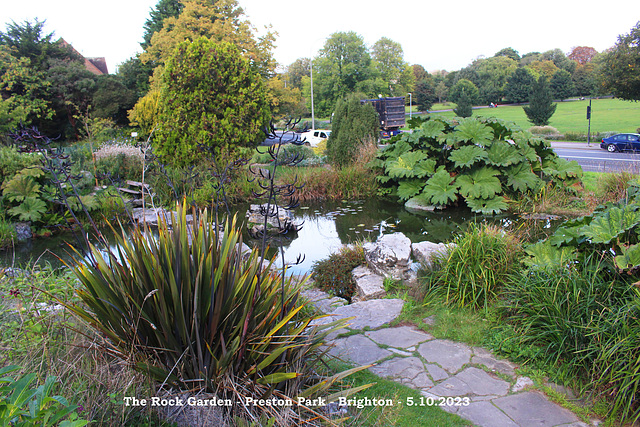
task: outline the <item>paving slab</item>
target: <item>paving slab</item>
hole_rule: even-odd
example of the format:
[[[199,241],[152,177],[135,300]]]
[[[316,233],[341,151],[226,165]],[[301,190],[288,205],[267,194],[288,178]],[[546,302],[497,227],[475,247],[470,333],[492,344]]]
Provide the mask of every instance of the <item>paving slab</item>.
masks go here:
[[[456,413],[463,418],[472,422],[479,427],[520,427],[516,423],[490,402],[482,401],[480,402],[473,402],[466,406],[461,406]]]
[[[473,394],[478,395],[490,395],[503,396],[507,394],[511,385],[506,381],[493,377],[485,371],[475,367],[470,367],[465,369],[454,377],[459,379],[468,384]]]
[[[426,364],[425,367],[427,371],[433,380],[433,381],[437,382],[448,378],[449,374],[443,369],[437,365],[435,364]]]
[[[381,348],[374,342],[362,335],[359,334],[335,340],[334,345],[329,351],[329,354],[348,361],[361,365],[365,365],[370,364],[394,354],[388,350]]]
[[[506,360],[497,358],[489,351],[480,347],[473,347],[474,356],[472,358],[471,363],[478,365],[484,365],[492,371],[501,373],[510,376],[514,376],[516,365]]]
[[[387,360],[376,366],[369,368],[371,372],[379,376],[395,380],[403,384],[411,387],[415,389],[428,389],[434,385],[427,375],[422,361],[416,357],[408,357],[406,358],[396,357],[392,359]]]
[[[387,328],[374,331],[365,332],[365,335],[377,343],[393,347],[404,349],[414,346],[426,341],[433,339],[433,336],[424,332],[420,331],[408,326],[400,326],[402,327]]]
[[[347,305],[348,301],[342,298],[337,297],[333,297],[327,293],[316,288],[302,290],[301,294],[304,298],[308,299],[311,305],[312,305],[321,312],[326,314],[333,312],[336,308],[340,306]]]
[[[437,364],[450,373],[454,373],[460,370],[462,366],[470,362],[472,354],[470,347],[464,344],[446,340],[432,340],[420,345],[418,349],[419,354],[428,362]]]
[[[574,414],[568,410],[547,400],[543,395],[535,392],[525,392],[521,393],[499,398],[492,401],[494,405],[500,409],[521,427],[541,427],[556,426],[566,424],[579,423],[580,419]]]
[[[366,327],[373,329],[378,328],[390,322],[400,315],[404,302],[402,299],[374,299],[376,300],[363,301],[348,305],[343,306],[336,308],[330,316],[319,320],[320,323],[325,323],[344,318],[353,317],[355,318],[349,321],[350,325],[348,327],[352,329],[362,329]]]

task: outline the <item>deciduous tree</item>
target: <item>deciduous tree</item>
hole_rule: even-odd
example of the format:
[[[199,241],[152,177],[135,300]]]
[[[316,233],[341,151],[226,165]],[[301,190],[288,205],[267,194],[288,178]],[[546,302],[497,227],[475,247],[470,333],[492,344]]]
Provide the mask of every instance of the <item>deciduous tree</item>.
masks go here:
[[[567,57],[572,60],[576,61],[579,65],[584,65],[592,61],[592,59],[598,54],[597,50],[592,47],[584,46],[576,46],[571,49],[571,51]]]
[[[354,32],[334,32],[326,41],[318,56],[314,61],[313,69],[314,75],[314,94],[317,98],[315,107],[321,115],[327,115],[331,113],[338,100],[343,98],[349,93],[362,89],[362,83],[372,78],[371,57],[362,37]],[[368,97],[372,95],[369,91],[364,91]]]
[[[275,35],[269,31],[263,36],[257,38],[253,28],[248,20],[243,19],[244,13],[236,0],[180,0],[184,7],[177,18],[172,16],[166,17],[163,21],[163,28],[153,34],[150,45],[140,57],[143,62],[154,61],[158,64],[163,64],[173,53],[177,45],[186,40],[193,41],[204,36],[216,42],[224,41],[236,45],[255,70],[265,77],[270,76],[275,68],[272,52]]]
[[[616,45],[605,53],[600,70],[602,74],[604,88],[609,91],[615,96],[622,99],[636,101],[640,100],[640,20],[631,30],[628,34],[619,35]]]

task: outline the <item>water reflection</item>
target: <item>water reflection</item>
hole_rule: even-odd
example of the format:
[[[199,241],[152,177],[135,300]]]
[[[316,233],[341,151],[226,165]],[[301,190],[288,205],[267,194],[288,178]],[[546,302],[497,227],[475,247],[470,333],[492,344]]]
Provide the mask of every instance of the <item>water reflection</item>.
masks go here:
[[[464,230],[469,222],[487,221],[502,227],[533,229],[529,240],[536,240],[553,232],[562,220],[551,220],[547,219],[526,221],[515,215],[499,215],[491,216],[477,215],[466,209],[451,209],[444,211],[417,213],[407,211],[404,207],[396,203],[372,199],[371,200],[330,203],[303,206],[294,211],[296,222],[303,222],[303,228],[295,234],[279,238],[278,245],[282,245],[286,262],[291,263],[302,253],[305,257],[304,261],[290,270],[295,273],[301,273],[309,271],[315,261],[321,260],[337,250],[343,244],[366,240],[374,240],[381,234],[402,232],[414,242],[429,240],[437,243],[450,240],[455,234]],[[68,244],[74,245],[76,241],[70,234],[46,239],[37,239],[10,249],[0,251],[0,266],[23,266],[31,262],[48,262],[55,266],[62,265],[58,257],[68,260]],[[250,246],[259,245],[258,241],[251,239],[245,229],[244,239]],[[238,213],[243,214],[249,206],[242,205],[235,207]],[[278,251],[273,242],[269,255],[273,255]]]

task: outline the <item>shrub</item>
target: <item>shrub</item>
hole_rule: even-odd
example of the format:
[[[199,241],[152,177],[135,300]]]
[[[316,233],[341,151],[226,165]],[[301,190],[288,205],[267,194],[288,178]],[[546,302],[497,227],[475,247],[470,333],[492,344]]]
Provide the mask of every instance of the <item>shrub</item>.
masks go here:
[[[16,147],[12,146],[4,146],[0,145],[0,185],[7,179],[11,178],[19,171],[26,168],[37,165],[40,165],[40,157],[36,154],[24,153],[20,153]]]
[[[433,264],[432,271],[428,272],[425,289],[429,298],[432,292],[442,295],[447,303],[460,306],[468,306],[474,308],[487,308],[490,301],[494,300],[506,282],[517,272],[522,251],[519,240],[512,234],[492,225],[471,223],[467,231],[453,240],[454,245],[448,253],[436,255]]]
[[[187,223],[187,211],[183,202],[169,226],[162,223],[155,238],[138,229],[130,233],[124,230],[116,239],[117,250],[106,253],[91,247],[93,261],[83,258],[74,269],[84,288],[77,292],[86,306],[72,306],[68,308],[106,338],[105,351],[125,357],[140,371],[159,381],[187,390],[204,389],[220,397],[243,401],[245,397],[288,392],[306,396],[325,391],[332,381],[316,385],[302,390],[303,381],[309,380],[307,369],[313,369],[317,349],[325,337],[337,324],[308,328],[312,318],[299,315],[302,306],[297,303],[301,281],[262,269],[262,260],[255,249],[245,256],[241,253],[242,237],[234,222],[226,223],[222,237],[217,226],[210,222],[206,211],[194,216],[199,219],[192,225]]]
[[[553,151],[547,141],[522,131],[514,125],[497,119],[481,118],[450,119],[434,118],[415,122],[419,126],[410,133],[404,133],[379,152],[372,165],[384,172],[377,179],[382,185],[382,191],[396,196],[402,200],[410,200],[420,205],[431,205],[443,208],[463,202],[475,212],[487,214],[498,213],[507,209],[509,199],[517,200],[529,192],[538,194],[547,182],[555,182],[567,187],[579,181],[583,171],[576,162],[560,159]]]
[[[364,251],[361,245],[343,246],[339,252],[331,254],[328,258],[315,262],[312,268],[312,271],[316,286],[322,290],[331,293],[336,296],[350,300],[356,293],[355,282],[352,276],[352,270],[357,267],[365,263]]]
[[[551,126],[533,126],[527,130],[533,134],[538,135],[558,135],[559,133],[557,129]]]

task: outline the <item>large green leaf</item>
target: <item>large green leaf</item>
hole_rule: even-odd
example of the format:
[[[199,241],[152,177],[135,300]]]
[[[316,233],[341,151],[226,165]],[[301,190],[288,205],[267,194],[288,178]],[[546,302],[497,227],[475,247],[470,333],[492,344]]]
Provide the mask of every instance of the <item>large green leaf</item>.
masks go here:
[[[10,180],[3,185],[4,190],[3,195],[10,201],[22,201],[28,198],[37,198],[40,192],[40,185],[30,176],[18,174],[16,175]]]
[[[565,266],[571,261],[575,259],[577,255],[575,249],[571,247],[563,247],[559,248],[553,245],[548,241],[539,242],[526,248],[525,251],[530,257],[523,259],[524,263],[530,266],[546,267],[553,266]]]
[[[504,174],[507,176],[507,185],[519,192],[525,192],[530,189],[533,190],[537,189],[542,183],[541,179],[531,171],[530,165],[526,163],[520,163],[520,164],[512,166],[505,170]]]
[[[501,193],[502,189],[499,179],[495,176],[499,174],[498,171],[490,167],[482,167],[471,172],[471,173],[458,176],[456,182],[460,188],[460,193],[466,198],[468,197],[476,199],[491,199],[495,195]]]
[[[435,138],[441,134],[445,128],[445,124],[438,120],[428,120],[420,126],[419,131],[416,133],[424,137],[431,138]]]
[[[557,157],[556,158],[550,159],[543,162],[543,171],[544,173],[563,180],[570,179],[577,179],[583,177],[583,172],[581,167],[575,160],[571,161]]]
[[[473,118],[469,118],[461,121],[459,125],[455,129],[454,133],[459,141],[469,141],[475,144],[487,147],[491,145],[493,140],[493,132],[492,128]]]
[[[473,211],[479,213],[486,214],[490,214],[499,213],[508,208],[506,201],[503,196],[496,196],[486,199],[468,197],[465,199],[469,208]]]
[[[46,213],[46,206],[45,202],[39,199],[32,197],[27,197],[19,206],[9,209],[9,213],[14,216],[18,216],[19,220],[24,221],[38,221],[42,218],[42,214]]]
[[[616,256],[614,260],[617,267],[622,270],[637,269],[640,265],[640,244],[636,244],[628,247],[622,247],[620,255]]]
[[[453,150],[449,156],[449,160],[455,162],[455,168],[468,167],[481,160],[487,158],[487,152],[482,148],[478,146],[474,145],[467,145]]]
[[[426,153],[419,151],[403,153],[400,157],[394,160],[389,160],[386,165],[386,171],[390,177],[397,179],[406,178],[422,178],[429,174],[433,173],[435,169],[435,160],[429,159]]]
[[[424,181],[417,179],[412,179],[406,180],[401,181],[399,185],[397,190],[397,194],[401,199],[406,200],[411,198],[419,193],[422,189],[424,185]]]
[[[455,179],[451,177],[449,173],[441,166],[436,173],[428,180],[423,190],[423,195],[433,204],[439,206],[445,206],[457,199],[458,189],[457,185],[453,183]]]
[[[516,148],[507,142],[503,141],[495,141],[488,150],[487,153],[489,163],[497,166],[504,167],[517,164],[523,161],[523,158]]]
[[[618,237],[623,233],[640,224],[640,211],[636,209],[639,207],[635,205],[626,205],[624,208],[612,207],[603,214],[595,217],[590,224],[583,227],[580,231],[593,243],[602,243],[607,244]]]

